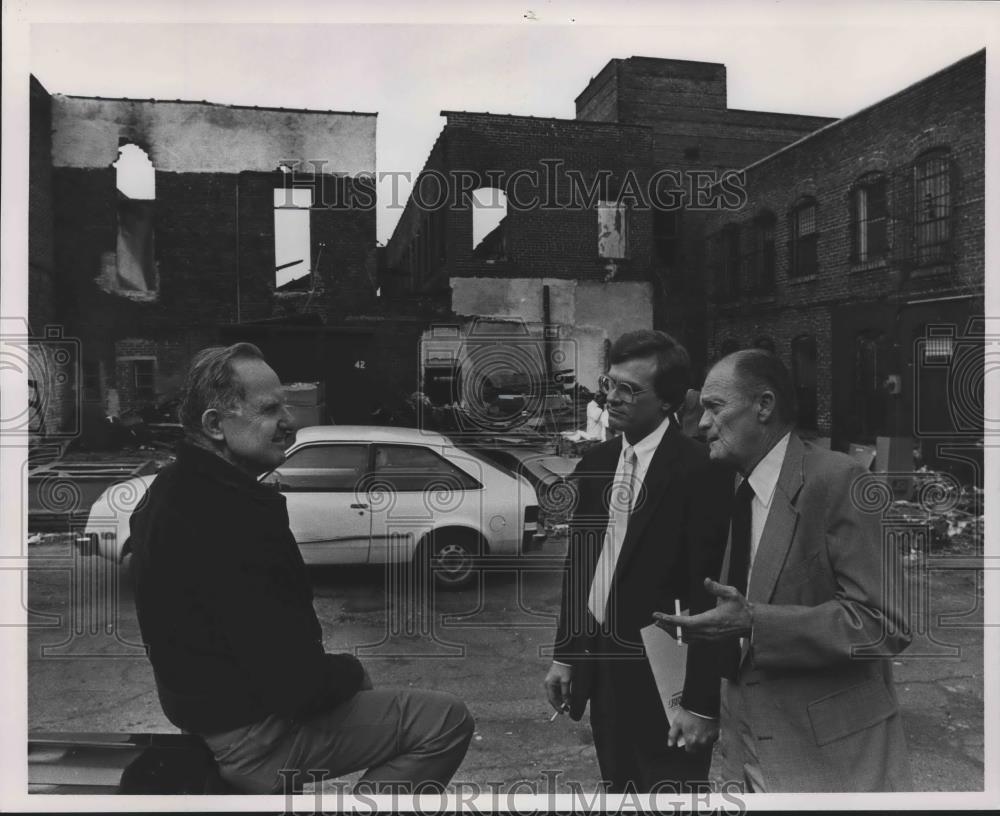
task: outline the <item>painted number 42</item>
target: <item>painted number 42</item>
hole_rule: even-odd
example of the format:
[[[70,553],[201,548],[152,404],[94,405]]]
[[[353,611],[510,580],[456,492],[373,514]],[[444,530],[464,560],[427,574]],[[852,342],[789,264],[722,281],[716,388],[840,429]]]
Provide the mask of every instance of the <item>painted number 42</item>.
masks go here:
[[[356,369],[363,370],[366,368],[366,361],[362,360],[359,360],[355,362],[354,366]]]

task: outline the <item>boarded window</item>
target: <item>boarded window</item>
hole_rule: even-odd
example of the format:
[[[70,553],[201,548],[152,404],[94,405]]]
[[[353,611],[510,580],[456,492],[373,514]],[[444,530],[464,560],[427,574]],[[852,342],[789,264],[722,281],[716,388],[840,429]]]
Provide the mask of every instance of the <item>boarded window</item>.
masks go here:
[[[856,262],[863,263],[881,258],[888,250],[888,213],[885,177],[880,174],[869,174],[861,179],[853,190],[852,247],[852,257]]]
[[[312,261],[311,250],[310,216],[313,203],[313,190],[308,188],[289,188],[274,189],[275,286],[277,290],[291,290],[309,287]]]
[[[951,168],[947,151],[937,150],[921,156],[914,168],[914,232],[918,265],[947,260],[951,237]]]
[[[617,259],[624,259],[628,257],[628,209],[625,203],[601,201],[598,204],[598,254],[600,258]]]

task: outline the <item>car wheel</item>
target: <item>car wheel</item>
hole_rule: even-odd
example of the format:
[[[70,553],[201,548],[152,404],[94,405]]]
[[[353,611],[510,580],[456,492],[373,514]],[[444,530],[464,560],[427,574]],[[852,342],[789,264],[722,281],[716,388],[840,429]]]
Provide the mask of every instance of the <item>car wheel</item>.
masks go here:
[[[427,563],[437,587],[448,590],[456,590],[466,588],[475,582],[478,572],[474,566],[475,559],[480,555],[481,547],[478,537],[471,533],[444,531],[432,533],[429,537],[425,551]]]

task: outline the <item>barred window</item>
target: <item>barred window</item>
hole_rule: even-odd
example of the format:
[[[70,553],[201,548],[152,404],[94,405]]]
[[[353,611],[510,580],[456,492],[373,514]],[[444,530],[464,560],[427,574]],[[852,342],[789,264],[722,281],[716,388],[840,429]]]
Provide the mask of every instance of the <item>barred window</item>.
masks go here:
[[[878,259],[885,254],[888,248],[888,212],[885,177],[879,173],[872,173],[859,180],[852,193],[853,214],[852,221],[852,260],[861,263]]]
[[[916,260],[918,265],[942,261],[947,258],[951,237],[951,165],[947,150],[936,150],[920,156],[914,167],[914,233],[916,249]]]
[[[816,203],[814,199],[808,198],[802,200],[791,213],[790,272],[791,277],[802,277],[816,274],[818,265],[817,260],[817,240],[818,242]]]

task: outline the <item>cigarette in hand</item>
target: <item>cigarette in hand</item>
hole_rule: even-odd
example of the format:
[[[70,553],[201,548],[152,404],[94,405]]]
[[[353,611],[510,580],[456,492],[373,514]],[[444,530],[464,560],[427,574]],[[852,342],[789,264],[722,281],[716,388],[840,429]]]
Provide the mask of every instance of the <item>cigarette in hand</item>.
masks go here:
[[[567,705],[564,703],[560,708],[556,710],[550,718],[549,723],[554,722],[557,717],[567,711]]]
[[[676,628],[676,638],[678,645],[682,645],[682,629],[679,624]],[[675,615],[679,618],[681,615],[681,610],[680,603],[679,599],[675,599]]]

